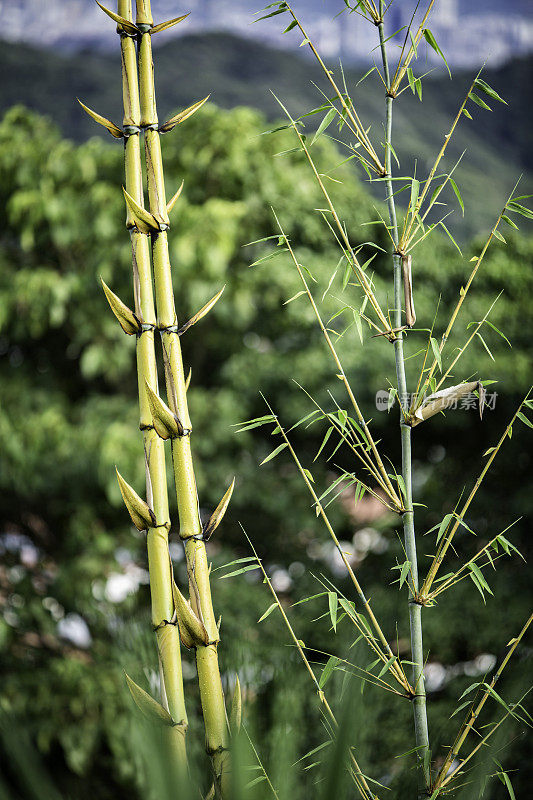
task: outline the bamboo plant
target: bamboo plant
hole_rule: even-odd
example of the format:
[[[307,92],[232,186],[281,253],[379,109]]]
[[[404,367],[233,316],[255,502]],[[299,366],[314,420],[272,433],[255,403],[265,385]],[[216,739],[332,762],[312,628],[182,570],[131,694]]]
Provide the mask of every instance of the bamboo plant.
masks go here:
[[[124,140],[126,222],[132,244],[134,312],[104,284],[102,288],[125,334],[136,335],[141,432],[143,436],[146,470],[146,501],[118,474],[120,488],[130,516],[138,529],[146,531],[152,603],[152,623],[156,633],[161,673],[161,704],[152,698],[128,677],[128,684],[134,700],[146,716],[162,725],[172,748],[175,781],[182,781],[186,764],[185,739],[187,724],[181,669],[180,643],[195,650],[201,701],[205,727],[205,745],[213,767],[213,791],[218,798],[229,796],[229,730],[218,662],[219,625],[216,621],[211,598],[208,561],[205,544],[220,523],[230,502],[234,481],[207,522],[201,522],[191,448],[192,427],[187,402],[188,380],[184,374],[180,337],[208,313],[222,294],[222,289],[187,322],[179,327],[176,314],[168,242],[169,216],[181,194],[183,183],[167,203],[160,138],[201,108],[207,97],[160,124],[157,117],[152,52],[152,36],[181,22],[187,15],[154,25],[149,0],[137,0],[135,20],[131,0],[118,0],[117,13],[97,3],[117,25],[121,45],[124,107],[123,128],[85,107],[89,114],[116,138]],[[164,446],[170,439],[178,508],[179,534],[185,548],[190,600],[186,599],[175,582],[167,542],[170,528]],[[155,329],[160,332],[162,361],[168,405],[160,398],[154,336]],[[240,719],[240,688],[237,682],[232,704],[232,719]],[[143,135],[148,199],[146,208],[140,142]]]
[[[420,97],[423,75],[418,78],[412,70],[423,42],[449,66],[428,24],[436,0],[427,1],[419,24],[413,25],[418,3],[407,29],[395,33],[386,29],[388,7],[384,0],[346,0],[346,11],[363,23],[375,25],[381,61],[366,74],[376,71],[384,89],[383,155],[374,140],[370,126],[362,120],[341,74],[341,82],[327,66],[291,4],[280,0],[267,6],[260,19],[281,17],[286,25],[284,34],[296,29],[324,73],[323,104],[295,120],[280,98],[279,103],[288,120],[280,129],[290,129],[326,203],[321,213],[327,231],[334,237],[345,265],[344,287],[357,288],[363,297],[359,309],[350,305],[362,340],[362,324],[367,323],[370,334],[393,346],[396,381],[389,394],[389,407],[398,400],[401,467],[391,471],[360,406],[334,344],[343,333],[324,320],[307,276],[314,277],[300,261],[283,224],[274,211],[279,254],[286,253],[297,273],[304,289],[290,300],[307,297],[333,361],[333,367],[346,392],[350,411],[341,407],[330,391],[334,406],[331,412],[310,396],[314,409],[289,429],[324,421],[328,426],[317,455],[337,437],[334,453],[343,445],[355,463],[354,473],[345,470],[322,494],[296,452],[288,430],[270,406],[268,415],[242,423],[241,431],[268,424],[282,441],[262,463],[268,462],[284,450],[291,456],[312,498],[317,517],[321,518],[342,560],[354,590],[355,603],[328,581],[321,580],[334,630],[341,612],[376,657],[368,669],[352,664],[355,674],[412,704],[419,798],[434,798],[457,787],[465,774],[464,767],[487,742],[500,724],[510,716],[525,720],[520,700],[506,705],[493,688],[533,620],[530,616],[518,636],[509,643],[509,651],[490,683],[477,683],[478,698],[465,704],[469,713],[438,769],[432,761],[424,679],[423,610],[435,607],[438,596],[468,576],[482,595],[490,589],[483,570],[503,555],[518,552],[501,531],[460,568],[434,583],[459,526],[466,527],[465,515],[493,461],[518,421],[533,427],[523,411],[533,408],[529,394],[524,398],[496,445],[484,454],[489,459],[464,502],[452,509],[434,529],[437,533],[436,549],[424,580],[419,577],[412,480],[412,429],[453,406],[469,393],[477,395],[480,416],[485,404],[484,382],[479,379],[448,385],[465,350],[488,322],[491,307],[463,345],[449,354],[448,339],[471,285],[494,238],[505,241],[498,229],[502,222],[518,227],[509,215],[533,217],[514,187],[486,240],[439,341],[434,335],[434,322],[430,328],[415,328],[416,318],[413,278],[416,273],[416,247],[438,228],[456,244],[442,217],[433,222],[445,189],[450,190],[463,209],[462,197],[453,176],[457,163],[446,172],[438,172],[455,129],[465,117],[470,119],[469,104],[488,109],[488,101],[506,102],[476,73],[426,178],[393,175],[393,111],[396,100],[407,88]],[[405,560],[397,566],[399,588],[406,587],[411,653],[406,663],[394,649],[348,560],[326,510],[333,498],[349,486],[355,486],[355,504],[368,493],[397,514],[402,526]],[[349,151],[347,161],[359,164],[370,181],[384,186],[388,220],[377,210],[390,247],[393,307],[387,310],[367,268],[375,256],[365,261],[351,243],[349,220],[343,220],[314,157],[311,145],[334,123],[346,136],[338,142]],[[323,691],[326,680],[340,662],[339,656],[331,656],[319,681],[258,556],[253,552],[275,601],[262,619],[277,608],[313,682],[330,723],[335,718]],[[506,713],[488,733],[479,732],[480,742],[458,763],[459,754],[489,696],[502,704]],[[403,342],[410,336],[425,337],[418,380],[409,393]],[[346,765],[363,800],[378,797],[354,760]],[[304,131],[308,116],[325,114],[311,142]],[[389,38],[402,36],[396,68],[391,70]],[[398,212],[396,199],[402,190],[409,199],[405,210]],[[413,666],[408,678],[403,664]]]

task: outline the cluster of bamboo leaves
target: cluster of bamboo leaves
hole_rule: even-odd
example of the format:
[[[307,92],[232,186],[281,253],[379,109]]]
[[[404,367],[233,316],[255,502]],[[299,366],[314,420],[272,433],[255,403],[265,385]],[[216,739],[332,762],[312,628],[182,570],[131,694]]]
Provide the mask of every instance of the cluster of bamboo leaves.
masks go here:
[[[450,317],[439,334],[438,314],[424,327],[416,327],[416,247],[438,229],[444,232],[463,256],[445,220],[454,212],[443,199],[451,195],[463,215],[465,206],[454,174],[463,156],[449,168],[442,167],[453,132],[463,120],[473,120],[469,109],[473,104],[490,113],[490,103],[506,101],[476,73],[427,174],[395,175],[400,166],[393,145],[393,103],[408,89],[422,101],[422,83],[429,71],[418,73],[417,62],[423,41],[450,69],[428,22],[437,0],[428,3],[419,23],[415,23],[420,4],[416,4],[409,26],[386,35],[388,3],[365,0],[345,0],[346,13],[360,23],[375,25],[380,58],[361,80],[376,72],[385,94],[383,134],[373,131],[360,117],[340,67],[338,76],[327,66],[291,4],[278,1],[266,6],[259,19],[282,18],[285,35],[296,30],[324,72],[325,88],[320,105],[295,120],[281,99],[277,99],[288,123],[267,132],[291,129],[295,140],[294,150],[302,154],[323,196],[324,206],[315,210],[323,219],[324,235],[330,235],[339,247],[339,259],[321,299],[317,297],[315,277],[297,255],[282,221],[273,210],[276,233],[250,245],[277,246],[251,264],[253,268],[281,255],[290,260],[303,288],[286,302],[308,300],[332,360],[332,375],[342,384],[346,401],[338,400],[337,388],[328,389],[329,409],[305,391],[312,410],[288,427],[265,399],[268,413],[240,424],[239,432],[269,425],[280,442],[261,463],[268,463],[284,452],[293,460],[312,499],[313,507],[338,551],[353,588],[349,597],[327,579],[321,579],[318,593],[299,602],[323,599],[333,631],[344,621],[354,628],[354,641],[364,641],[374,660],[366,667],[330,653],[320,675],[315,670],[255,550],[249,559],[240,559],[229,576],[259,568],[274,600],[259,621],[279,611],[320,699],[330,742],[337,741],[338,723],[326,696],[326,684],[335,670],[345,670],[413,704],[414,746],[420,796],[435,798],[466,783],[471,762],[509,716],[532,725],[521,698],[507,703],[494,688],[533,620],[532,614],[509,644],[507,654],[492,677],[472,684],[461,696],[455,714],[464,713],[464,720],[443,757],[432,753],[427,719],[424,666],[428,655],[423,646],[422,610],[435,608],[438,597],[464,579],[470,579],[482,598],[491,593],[488,572],[502,556],[522,556],[506,535],[514,523],[494,535],[475,555],[455,570],[440,574],[458,531],[475,534],[466,521],[468,511],[496,456],[517,425],[533,426],[526,412],[533,409],[529,391],[493,447],[484,452],[485,464],[469,492],[426,534],[434,537],[434,550],[425,577],[419,577],[412,483],[412,430],[432,417],[455,407],[462,398],[475,393],[482,418],[488,381],[474,374],[457,382],[459,360],[470,345],[476,341],[490,353],[482,328],[491,328],[510,344],[488,318],[496,300],[481,319],[467,324],[468,336],[462,345],[450,351],[449,338],[479,268],[494,239],[506,244],[501,224],[517,229],[519,217],[533,219],[533,214],[514,185],[472,265]],[[355,506],[368,494],[399,516],[403,529],[404,561],[395,565],[397,588],[406,592],[411,639],[411,659],[402,659],[390,631],[383,630],[330,520],[327,507],[350,488]],[[377,293],[370,268],[378,249],[371,241],[354,248],[348,219],[342,219],[334,204],[335,171],[320,172],[313,155],[313,144],[326,133],[347,153],[341,163],[355,162],[371,183],[384,186],[388,218],[376,206],[376,218],[367,223],[384,227],[390,246],[393,305]],[[389,388],[389,410],[398,402],[402,463],[398,469],[381,449],[352,387],[354,377],[345,373],[335,343],[354,325],[362,346],[366,336],[376,336],[393,347],[397,383]],[[314,460],[326,456],[339,476],[322,491],[316,484],[311,465],[302,464],[290,434],[297,428],[324,424],[326,428]],[[357,762],[357,742],[354,736],[343,760],[360,797],[366,800],[383,796]],[[342,301],[339,311],[326,321],[320,312],[321,300],[340,282],[341,291],[353,297]],[[415,354],[418,373],[413,385],[408,387],[403,343],[406,337],[414,337],[421,344]],[[504,713],[495,723],[480,727],[477,720],[489,698],[500,705]],[[353,472],[339,466],[334,458],[341,447],[353,463]],[[305,132],[309,116],[323,115],[312,136]],[[513,797],[511,780],[501,766],[497,774]],[[342,327],[340,317],[346,309],[352,313],[349,325]],[[390,52],[398,53],[395,67],[390,65]],[[466,748],[475,733],[478,741]]]

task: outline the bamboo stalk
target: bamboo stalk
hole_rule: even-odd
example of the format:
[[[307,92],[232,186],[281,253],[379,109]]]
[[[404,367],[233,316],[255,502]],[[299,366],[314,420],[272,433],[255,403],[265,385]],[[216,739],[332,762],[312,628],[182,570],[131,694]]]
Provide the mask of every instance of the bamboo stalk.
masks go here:
[[[229,789],[229,734],[218,661],[218,643],[220,639],[212,605],[208,563],[198,505],[198,500],[191,448],[191,423],[188,410],[185,379],[173,292],[167,233],[169,223],[165,195],[163,165],[156,107],[152,53],[150,0],[137,0],[138,26],[141,31],[138,50],[141,105],[141,124],[145,132],[145,149],[150,211],[157,224],[157,229],[151,231],[157,313],[157,326],[161,334],[166,381],[167,397],[171,411],[179,421],[179,433],[171,439],[181,538],[184,544],[188,572],[191,607],[206,630],[206,642],[194,641],[206,740],[206,749],[212,761],[217,795],[227,797]]]
[[[425,689],[423,669],[424,665],[423,639],[421,614],[422,606],[417,602],[418,592],[418,569],[412,491],[411,427],[405,423],[404,416],[408,411],[406,377],[403,349],[403,335],[400,329],[394,341],[398,396],[403,412],[400,417],[402,460],[402,475],[405,487],[405,512],[403,516],[403,525],[406,556],[410,563],[409,598],[409,616],[411,636],[411,651],[414,664],[412,681],[415,693],[413,700],[414,723],[419,775],[419,796],[427,796],[431,785],[431,772]],[[386,100],[385,154],[386,182],[386,197],[395,248],[397,252],[399,242],[397,218],[392,184],[391,153],[393,110],[393,97],[391,92],[387,92]],[[402,302],[403,286],[401,257],[393,252],[394,297],[395,309],[395,328],[402,328]],[[383,20],[378,26],[382,62],[386,84],[390,89],[390,75],[385,40]],[[382,20],[384,13],[384,1],[380,0],[380,13]]]
[[[155,316],[148,236],[137,229],[128,208],[127,223],[131,238],[135,303],[135,311],[142,327],[137,337],[137,361],[140,413],[140,427],[142,431],[145,456],[148,505],[153,509],[157,525],[147,530],[147,545],[152,611],[152,622],[156,635],[159,658],[163,700],[175,724],[166,730],[167,746],[178,763],[178,772],[186,767],[185,737],[187,726],[187,717],[184,699],[179,633],[174,611],[171,575],[168,551],[168,533],[170,526],[168,504],[164,444],[155,432],[148,403],[146,383],[157,392],[157,371],[154,343]],[[122,31],[121,35],[125,144],[125,188],[140,206],[144,204],[140,148],[140,108],[136,58],[134,40]],[[133,19],[131,0],[118,0],[118,14],[129,21]]]

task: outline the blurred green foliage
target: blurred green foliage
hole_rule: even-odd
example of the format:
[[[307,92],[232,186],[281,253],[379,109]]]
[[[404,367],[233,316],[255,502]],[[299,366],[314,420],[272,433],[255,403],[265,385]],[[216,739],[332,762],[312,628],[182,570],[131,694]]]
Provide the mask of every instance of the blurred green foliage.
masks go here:
[[[142,492],[144,467],[137,415],[134,342],[122,334],[99,286],[98,275],[127,303],[132,305],[129,243],[124,227],[121,147],[96,137],[80,145],[64,139],[48,120],[17,106],[0,123],[0,379],[2,384],[0,501],[2,564],[0,568],[2,709],[24,723],[64,797],[89,798],[148,796],[137,756],[133,753],[121,669],[150,689],[156,666],[150,633],[143,536],[130,528],[115,480],[114,465]],[[301,154],[276,155],[295,146],[289,133],[261,136],[268,124],[260,113],[244,107],[225,112],[210,104],[163,141],[168,195],[185,176],[185,188],[173,216],[170,241],[178,315],[184,321],[225,283],[223,299],[183,340],[185,363],[192,368],[190,402],[202,513],[208,517],[234,474],[238,481],[229,513],[209,548],[215,567],[250,554],[238,521],[249,534],[288,603],[321,590],[315,575],[326,574],[348,594],[351,587],[335,572],[331,548],[292,463],[283,455],[259,469],[258,464],[274,446],[265,428],[235,435],[233,425],[266,412],[261,391],[288,425],[313,409],[294,379],[322,404],[347,403],[305,297],[284,305],[301,287],[285,253],[249,270],[248,264],[275,250],[275,240],[242,246],[275,233],[273,206],[301,260],[317,279],[312,289],[320,300],[340,259],[319,212],[322,202]],[[455,382],[472,377],[498,380],[496,406],[480,421],[475,412],[460,410],[419,426],[414,434],[415,482],[419,531],[427,530],[452,509],[483,467],[482,452],[495,443],[529,384],[533,239],[510,230],[507,244],[492,245],[455,328],[448,352],[468,337],[467,323],[480,319],[502,290],[490,319],[511,340],[512,348],[491,328],[483,334],[494,361],[480,342],[473,343],[454,372]],[[316,698],[276,613],[259,625],[255,623],[272,600],[253,572],[223,581],[213,572],[215,608],[222,616],[221,660],[227,686],[237,670],[244,685],[248,716],[266,763],[279,771],[286,745],[295,759],[323,740]],[[485,605],[469,580],[424,614],[425,645],[435,665],[448,668],[448,678],[430,696],[430,724],[446,744],[459,722],[446,720],[469,681],[475,659],[486,652],[501,657],[507,641],[519,631],[532,601],[527,566],[515,558],[501,560],[490,582],[494,592]],[[527,428],[518,425],[473,505],[467,523],[479,536],[458,536],[456,564],[473,554],[489,538],[532,509],[530,447],[524,445]],[[344,542],[368,527],[379,545],[362,554],[357,573],[391,637],[407,652],[406,597],[392,584],[396,559],[403,560],[396,518],[357,519],[347,499],[331,506],[331,515]],[[412,796],[410,761],[393,756],[411,749],[410,706],[367,687],[359,702],[361,759],[371,775],[392,785],[395,798]],[[415,300],[419,325],[430,327],[439,301],[435,330],[440,334],[484,240],[476,239],[459,255],[447,239],[435,234],[418,249],[413,264]],[[395,375],[389,344],[364,330],[364,346],[352,324],[337,342],[344,367],[391,460],[398,465],[397,415],[376,411],[374,397]],[[322,599],[290,610],[297,630],[318,663],[331,651],[366,664],[370,659],[344,622],[332,633]],[[346,165],[336,170],[330,191],[355,243],[388,247],[382,228],[363,224],[376,218],[375,201]],[[507,725],[498,758],[521,773],[513,777],[516,793],[532,779],[522,726]],[[202,735],[192,658],[185,655],[185,678],[191,722],[191,750],[200,758]],[[325,319],[361,299],[350,284],[343,292],[340,268],[321,306]],[[326,429],[314,426],[293,435],[304,465],[310,466]],[[506,697],[517,698],[529,651],[525,646],[498,690]],[[389,258],[380,250],[373,264],[378,295],[386,308],[390,293]],[[324,136],[312,147],[321,172],[329,171],[341,158]],[[308,797],[315,775],[300,763],[291,797]],[[311,467],[321,491],[336,476],[336,465],[322,459]],[[531,549],[527,523],[522,520],[507,535],[525,554]],[[175,534],[172,549],[179,580],[186,578]],[[484,798],[504,798],[506,789],[492,780]],[[413,354],[424,345],[424,334],[413,332],[407,344]],[[353,319],[348,308],[332,324],[340,333]],[[433,546],[428,536],[420,545],[422,571]],[[342,676],[336,674],[327,689],[338,698]],[[409,382],[416,380],[419,358],[411,359]],[[333,461],[347,467],[347,457],[339,452]]]
[[[209,94],[214,102],[225,109],[243,105],[260,109],[270,119],[279,117],[278,97],[295,118],[323,102],[315,87],[329,94],[321,68],[298,47],[298,36],[295,30],[286,37],[288,50],[280,50],[224,32],[185,35],[177,40],[163,34],[156,50],[158,106],[161,118]],[[461,187],[467,213],[455,219],[455,235],[464,240],[484,229],[498,212],[500,197],[517,176],[523,174],[523,194],[533,192],[533,164],[528,134],[533,124],[532,70],[533,58],[529,56],[484,71],[484,78],[508,101],[508,107],[495,103],[491,114],[473,108],[474,122],[463,119],[451,143],[448,154],[455,159],[467,152],[455,175]],[[4,41],[0,50],[0,71],[4,78],[0,86],[0,111],[19,103],[51,116],[66,136],[80,140],[93,135],[94,125],[88,116],[79,113],[74,97],[113,120],[121,103],[118,75],[120,67],[119,55],[88,51],[73,55]],[[460,73],[452,80],[437,70],[423,81],[423,104],[407,88],[395,108],[394,143],[403,174],[414,174],[415,164],[419,175],[428,170],[473,77],[473,73]],[[366,124],[371,124],[374,141],[382,139],[383,86],[375,71],[360,83],[368,67],[345,67],[345,81]],[[425,46],[421,49],[415,73],[424,74],[427,68]],[[357,36],[355,13],[343,23],[353,27]],[[279,17],[265,23],[279,28]],[[310,126],[320,118],[310,117]],[[335,63],[327,65],[339,72]]]

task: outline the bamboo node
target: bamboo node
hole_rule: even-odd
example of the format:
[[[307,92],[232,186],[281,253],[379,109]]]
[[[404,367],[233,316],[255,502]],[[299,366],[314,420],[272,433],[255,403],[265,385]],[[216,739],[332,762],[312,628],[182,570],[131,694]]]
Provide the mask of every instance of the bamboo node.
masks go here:
[[[178,325],[164,326],[160,325],[159,324],[158,329],[161,333],[178,333],[179,327],[178,329]]]
[[[136,135],[140,134],[140,128],[137,126],[131,125],[127,125],[122,128],[124,129],[123,130],[124,138],[128,138],[132,135]]]
[[[178,626],[178,623],[177,618],[172,620],[163,619],[159,624],[151,626],[153,627],[153,631],[156,632],[162,628],[168,625],[173,626]]]

